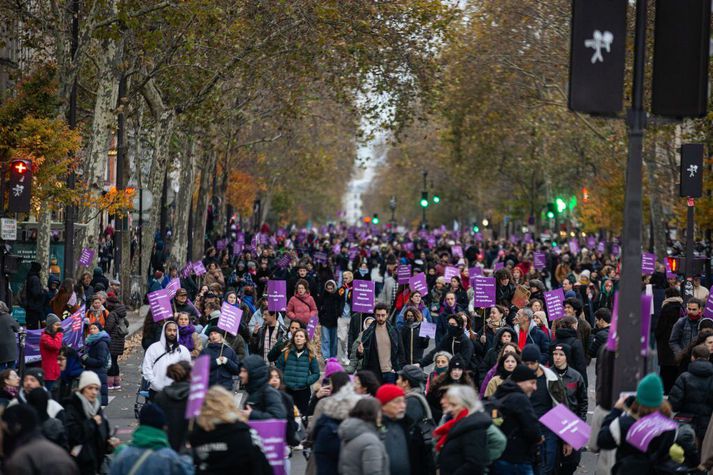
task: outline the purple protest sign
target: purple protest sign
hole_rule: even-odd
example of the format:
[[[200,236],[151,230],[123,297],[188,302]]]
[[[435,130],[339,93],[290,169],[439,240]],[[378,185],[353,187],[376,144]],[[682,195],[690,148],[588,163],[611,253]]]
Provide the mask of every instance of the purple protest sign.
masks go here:
[[[436,324],[425,321],[420,322],[419,337],[427,337],[435,339],[436,329]]]
[[[462,258],[463,256],[463,251],[462,246],[458,245],[455,245],[451,247],[451,251],[453,256],[458,258]]]
[[[505,265],[503,261],[495,261],[494,264],[493,270],[497,271],[498,270],[503,269]]]
[[[655,269],[656,256],[652,253],[644,252],[642,255],[642,275],[651,275],[654,273]]]
[[[589,439],[591,432],[591,428],[564,405],[558,404],[539,419],[539,421],[565,442],[570,445],[577,451],[586,445]]]
[[[332,248],[332,253],[335,254],[339,254],[341,251],[341,246],[338,242],[337,244],[334,244]]]
[[[171,298],[166,289],[161,289],[147,294],[147,297],[152,315],[153,321],[156,322],[162,321],[173,317],[171,302]]]
[[[578,240],[576,239],[570,239],[569,242],[569,247],[570,251],[574,254],[579,254],[580,249]]]
[[[453,277],[459,277],[459,270],[457,267],[451,266],[447,266],[444,271],[444,277],[447,283],[450,283],[450,279]]]
[[[641,297],[641,316],[642,348],[641,347],[642,356],[648,355],[652,314],[651,313],[651,307],[653,296],[649,294],[643,294]]]
[[[317,263],[326,264],[327,262],[327,254],[324,252],[318,251],[320,252],[315,252],[313,258],[314,262]]]
[[[607,340],[606,346],[607,350],[614,352],[617,348],[617,344],[618,308],[618,292],[616,292],[614,296],[611,319],[610,324]]]
[[[587,247],[590,249],[594,249],[597,243],[596,242],[596,238],[593,236],[589,236],[587,239]]]
[[[350,260],[354,260],[359,254],[359,248],[355,247],[353,247],[349,249],[348,254]]]
[[[619,256],[620,254],[620,246],[617,244],[613,244],[612,247],[612,255],[615,256]]]
[[[180,273],[181,277],[185,279],[189,277],[192,271],[192,263],[189,261],[180,271]]]
[[[268,303],[268,310],[273,311],[282,312],[286,310],[287,303],[286,292],[286,281],[282,280],[269,280],[267,285]]]
[[[673,420],[664,416],[658,412],[654,412],[636,421],[628,430],[626,438],[626,442],[643,452],[646,452],[651,441],[656,437],[667,431],[675,430],[678,424]]]
[[[482,233],[478,232],[474,234],[474,239],[478,242],[483,241],[483,237]]]
[[[262,441],[263,451],[267,459],[273,470],[273,475],[286,475],[286,470],[284,465],[285,453],[286,420],[267,419],[269,420],[252,420],[248,421],[248,425],[257,432]]]
[[[411,276],[411,265],[400,265],[397,269],[397,282],[399,285],[404,284],[408,284],[409,280]]]
[[[475,276],[472,278],[474,293],[474,307],[479,308],[485,308],[493,306],[496,304],[496,279],[492,277]]]
[[[424,273],[419,273],[414,275],[410,278],[408,283],[410,288],[411,292],[418,291],[422,296],[428,294],[428,289],[426,277]]]
[[[88,268],[91,264],[95,253],[94,249],[87,248],[83,248],[79,259],[79,264]]]
[[[173,298],[177,292],[181,287],[181,283],[179,278],[174,278],[169,281],[169,282],[165,288],[170,298]]]
[[[713,287],[711,287],[704,310],[703,315],[704,318],[713,318]]]
[[[524,243],[529,244],[530,244],[534,243],[534,239],[532,233],[528,232],[529,233],[525,233],[524,238]]]
[[[604,241],[600,241],[597,245],[597,251],[603,253],[606,251],[606,244]]]
[[[402,244],[403,249],[407,251],[408,252],[413,252],[414,248],[414,246],[413,242],[407,242]]]
[[[312,316],[309,320],[306,329],[310,340],[313,340],[315,331],[318,325],[319,321],[317,316]]]
[[[207,271],[202,261],[197,261],[192,263],[192,268],[196,276],[201,276],[207,273]]]
[[[430,250],[436,246],[436,238],[433,236],[428,236],[427,239],[427,244]]]
[[[227,240],[224,239],[220,239],[216,241],[216,249],[217,251],[221,251],[225,249],[227,244]]]
[[[233,243],[233,248],[232,246],[233,255],[237,255],[241,253],[243,248],[243,243],[241,243],[236,241],[234,242]]]
[[[546,268],[546,255],[544,252],[538,251],[533,253],[533,264],[535,269],[539,271],[540,270],[542,270]]]
[[[480,266],[477,266],[469,268],[469,277],[480,276],[484,275],[483,274],[483,270]]]
[[[375,296],[375,282],[362,280],[353,280],[352,307],[353,312],[371,313],[373,312]]]
[[[288,267],[290,262],[290,258],[289,254],[284,254],[277,260],[276,264],[279,268],[283,268],[283,269]]]
[[[186,406],[185,418],[189,419],[199,416],[209,384],[210,357],[207,355],[201,355],[195,361],[191,373],[191,379],[190,390]]]
[[[84,318],[84,306],[70,316],[61,322],[61,326],[63,335],[62,344],[78,350],[84,346],[83,320]],[[25,363],[31,363],[41,360],[40,347],[40,342],[41,336],[44,330],[26,330],[25,343]]]
[[[241,309],[232,305],[227,302],[223,302],[220,315],[217,326],[221,329],[236,337],[243,313]]]
[[[544,292],[545,305],[547,310],[548,318],[551,321],[564,317],[564,293],[562,287],[554,290]]]

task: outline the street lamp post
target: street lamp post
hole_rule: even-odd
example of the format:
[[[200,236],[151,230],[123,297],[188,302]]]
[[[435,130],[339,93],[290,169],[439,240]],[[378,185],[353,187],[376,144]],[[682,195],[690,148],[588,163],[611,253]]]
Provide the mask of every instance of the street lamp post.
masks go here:
[[[428,172],[424,169],[422,173],[423,179],[423,185],[422,194],[423,196],[427,196],[427,180]],[[426,214],[427,202],[425,207],[422,203],[422,227],[425,229],[427,226],[427,221]]]
[[[392,195],[389,202],[389,207],[391,211],[391,217],[390,222],[392,227],[396,226],[395,212],[397,205],[397,200],[395,195]]]
[[[65,227],[64,231],[65,235],[64,264],[64,278],[73,278],[75,269],[74,256],[74,225],[76,217],[76,207],[70,204],[65,207]],[[78,48],[79,38],[79,11],[80,9],[79,0],[72,0],[72,24],[71,28],[72,36],[70,48],[70,61],[77,61],[76,54]],[[68,124],[71,129],[75,129],[77,125],[77,103],[78,71],[76,71],[70,94],[68,117]],[[70,190],[75,188],[76,177],[74,171],[71,171],[67,178],[67,186]]]

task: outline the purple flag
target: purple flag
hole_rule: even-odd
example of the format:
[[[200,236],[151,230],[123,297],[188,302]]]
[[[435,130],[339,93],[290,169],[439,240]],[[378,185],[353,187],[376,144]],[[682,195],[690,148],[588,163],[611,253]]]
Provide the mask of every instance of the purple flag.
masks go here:
[[[368,313],[372,313],[374,308],[375,292],[375,284],[373,281],[357,280],[353,280],[352,306],[352,310],[356,312]]]
[[[181,277],[185,279],[189,277],[192,271],[192,263],[189,261],[180,271],[180,273]]]
[[[480,266],[477,266],[469,268],[469,277],[471,278],[475,276],[481,276],[483,275],[483,271],[481,267]]]
[[[147,294],[147,297],[154,322],[162,321],[173,317],[171,302],[171,298],[166,289],[161,289]]]
[[[711,287],[704,310],[703,315],[704,318],[713,318],[713,287]]]
[[[192,268],[196,276],[201,276],[207,273],[206,269],[202,261],[197,261],[192,263]]]
[[[542,270],[546,268],[546,254],[543,252],[538,251],[533,253],[533,264],[535,269],[539,271],[540,270]]]
[[[411,276],[411,265],[400,265],[397,269],[397,282],[399,285],[404,284],[408,284],[409,280]]]
[[[455,245],[451,247],[451,251],[453,256],[458,258],[462,258],[463,257],[463,253],[462,246],[458,245]]]
[[[418,291],[422,296],[428,294],[428,289],[426,277],[424,273],[419,273],[412,276],[409,280],[409,287],[411,292]]]
[[[243,313],[241,309],[232,305],[227,302],[223,302],[220,315],[217,326],[221,329],[236,337]]]
[[[83,322],[84,316],[84,307],[82,307],[65,320],[61,321],[61,326],[63,335],[62,344],[78,350],[84,346],[83,330],[84,326]],[[41,360],[40,347],[40,342],[41,336],[44,330],[26,330],[25,345],[25,362],[28,363],[36,362]]]
[[[459,277],[459,270],[457,267],[451,266],[447,266],[445,269],[444,273],[444,277],[447,283],[450,283],[450,279],[453,277]]]
[[[237,241],[236,240],[233,244],[232,251],[233,249],[233,255],[237,255],[241,253],[243,248],[243,243],[241,243]]]
[[[318,317],[316,316],[312,316],[309,320],[306,329],[310,340],[313,340],[315,331],[319,322]]]
[[[210,357],[207,355],[200,355],[195,361],[191,373],[191,378],[190,391],[186,405],[185,419],[189,419],[199,416],[202,406],[209,384],[209,379]]]
[[[577,451],[586,445],[590,437],[591,429],[588,425],[573,413],[563,404],[558,404],[539,419],[539,421],[565,442],[570,445]]]
[[[94,249],[87,248],[83,248],[79,259],[79,264],[88,268],[91,264],[95,253]]]
[[[614,296],[613,306],[612,309],[612,313],[607,341],[607,349],[612,352],[616,351],[617,347],[617,343],[618,309],[618,292],[616,292]]]
[[[425,321],[420,322],[419,337],[424,337],[435,338],[436,328],[436,324]]]
[[[285,312],[287,304],[286,289],[286,281],[282,280],[268,280],[267,290],[268,296],[268,310],[272,312]]]
[[[262,440],[263,451],[267,459],[273,470],[273,475],[287,475],[284,464],[285,450],[286,420],[267,419],[269,420],[252,420],[248,421],[248,425],[257,432]]]
[[[474,291],[474,307],[479,308],[485,308],[493,306],[496,304],[496,281],[494,277],[474,276],[472,279]]]
[[[652,253],[644,252],[642,255],[642,275],[651,275],[654,273],[655,269],[656,256]]]
[[[664,416],[658,412],[654,412],[636,421],[628,430],[626,438],[626,442],[640,450],[646,452],[651,441],[656,437],[667,431],[676,430],[677,424],[675,421]]]
[[[169,282],[165,288],[169,297],[172,299],[181,287],[180,279],[178,278],[174,278],[169,281]]]
[[[548,318],[551,321],[564,317],[564,293],[562,287],[554,290],[544,292],[545,305],[547,310]]]

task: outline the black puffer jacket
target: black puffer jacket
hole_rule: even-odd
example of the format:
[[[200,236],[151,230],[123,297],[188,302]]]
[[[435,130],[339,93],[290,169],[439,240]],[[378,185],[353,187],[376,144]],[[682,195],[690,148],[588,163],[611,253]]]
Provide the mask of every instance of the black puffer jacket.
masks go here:
[[[114,303],[108,300],[107,303],[107,309],[111,312],[107,315],[105,328],[111,339],[109,347],[111,356],[123,355],[125,344],[125,336],[119,333],[119,326],[127,317],[127,311],[125,306],[119,302]]]
[[[485,473],[489,463],[487,451],[483,449],[487,446],[487,431],[492,422],[490,416],[482,412],[475,412],[457,422],[448,433],[446,441],[438,456],[439,473],[443,475],[456,474],[471,474],[475,475]]]
[[[576,330],[571,328],[558,328],[556,331],[556,343],[569,345],[571,349],[571,361],[567,360],[570,366],[579,372],[583,379],[585,386],[588,386],[587,371],[587,360],[584,353],[584,348],[579,338]]]
[[[502,460],[517,464],[530,464],[535,460],[538,445],[541,437],[538,420],[528,396],[522,391],[517,383],[508,379],[499,386],[494,395],[496,403],[503,418],[503,422],[500,428],[507,438],[507,447],[501,456]]]
[[[263,359],[256,355],[249,355],[243,361],[243,365],[248,373],[249,380],[246,388],[249,395],[247,401],[252,409],[250,416],[250,420],[275,419],[286,419],[286,411],[280,393],[275,389],[267,384],[269,376],[268,366]]]
[[[64,403],[65,411],[65,424],[69,448],[80,446],[79,452],[74,458],[78,465],[80,474],[92,475],[98,472],[106,455],[111,450],[107,442],[110,436],[110,430],[108,420],[104,417],[101,408],[97,413],[102,416],[102,424],[97,424],[93,418],[89,418],[85,413],[79,396],[75,393],[69,400]]]
[[[713,363],[707,360],[697,360],[690,363],[687,371],[681,374],[676,380],[669,394],[669,401],[674,411],[680,414],[693,417],[692,425],[697,435],[701,440],[704,436],[713,410]]]
[[[188,426],[188,421],[185,417],[185,410],[190,390],[190,381],[182,381],[180,382],[174,382],[170,385],[166,387],[155,396],[154,402],[164,410],[166,417],[167,432],[171,448],[180,453],[184,452]]]

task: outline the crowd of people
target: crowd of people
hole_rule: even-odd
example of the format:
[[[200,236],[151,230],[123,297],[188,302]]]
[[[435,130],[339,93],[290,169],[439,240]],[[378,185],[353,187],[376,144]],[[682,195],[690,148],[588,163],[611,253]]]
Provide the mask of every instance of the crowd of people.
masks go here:
[[[642,280],[642,290],[654,293],[652,339],[660,370],[641,379],[635,394],[612,395],[611,380],[614,354],[607,345],[620,270],[616,243],[535,241],[531,236],[485,241],[482,236],[443,230],[400,233],[334,225],[320,230],[262,230],[255,234],[239,232],[206,244],[204,272],[169,261],[166,245],[155,247],[148,292],[165,289],[174,278],[181,282],[172,300],[173,317],[156,322],[149,310],[142,327],[142,388],[149,394],[130,442],[120,445],[103,413],[110,392],[122,387],[119,362],[128,332],[127,311],[119,298],[120,282],[106,280],[101,268],[75,283],[69,278],[53,289],[39,283],[39,266],[33,266],[26,282],[28,328],[44,328],[40,343],[41,363],[18,374],[16,343],[1,347],[0,403],[4,404],[3,460],[9,474],[23,463],[65,473],[236,473],[272,473],[274,463],[250,421],[285,420],[285,451],[277,460],[288,474],[294,458],[305,456],[308,474],[574,474],[585,449],[598,454],[597,473],[679,473],[713,468],[713,428],[708,429],[713,403],[713,320],[702,317],[708,291],[696,278],[694,297],[683,300],[680,279],[660,265]],[[573,447],[541,420],[560,404],[593,428],[587,446]],[[202,355],[209,356],[209,387],[196,420],[185,418],[193,364]],[[657,435],[644,452],[630,443],[626,433],[640,419],[657,412],[676,426]],[[62,321],[84,306],[84,347],[77,351],[63,344]],[[495,277],[495,301],[485,309],[476,305],[472,273]],[[355,311],[355,281],[374,282],[373,311]],[[218,327],[222,304],[239,307],[243,315],[235,336]],[[268,294],[269,281],[284,281],[288,298],[283,309],[275,309]],[[543,293],[562,288],[564,315],[553,317]],[[0,303],[0,323],[12,334],[20,329]],[[427,288],[416,289],[407,278],[424,273]],[[535,252],[545,254],[545,263],[535,266]]]

